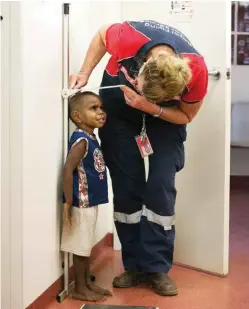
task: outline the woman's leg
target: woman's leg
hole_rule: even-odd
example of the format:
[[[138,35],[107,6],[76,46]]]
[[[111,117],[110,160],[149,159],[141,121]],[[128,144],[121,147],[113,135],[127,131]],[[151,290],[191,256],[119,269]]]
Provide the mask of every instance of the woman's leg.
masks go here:
[[[135,285],[139,283],[141,275],[139,272],[139,262],[141,257],[140,244],[140,221],[142,213],[143,196],[145,185],[145,175],[144,162],[140,154],[136,144],[135,137],[137,133],[133,131],[129,125],[122,124],[119,122],[115,128],[115,134],[109,126],[100,132],[101,144],[105,161],[109,169],[112,182],[114,197],[114,217],[116,229],[121,243],[123,264],[126,272],[114,280],[114,287],[127,287]]]
[[[162,295],[177,295],[177,288],[167,275],[172,266],[174,249],[175,230],[174,223],[176,193],[175,184],[175,174],[182,169],[184,165],[184,150],[183,139],[178,133],[177,128],[164,124],[149,127],[148,133],[154,152],[149,159],[149,175],[147,183],[144,204],[144,215],[141,224],[141,248],[143,256],[140,262],[141,269],[149,274],[156,292]],[[170,133],[170,129],[176,130],[175,135]]]

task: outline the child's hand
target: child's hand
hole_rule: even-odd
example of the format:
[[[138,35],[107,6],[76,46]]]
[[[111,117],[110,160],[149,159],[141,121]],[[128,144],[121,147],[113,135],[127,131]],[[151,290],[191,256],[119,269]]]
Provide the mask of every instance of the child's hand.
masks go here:
[[[63,218],[64,224],[71,228],[72,227],[71,216],[72,206],[66,203],[64,205]]]

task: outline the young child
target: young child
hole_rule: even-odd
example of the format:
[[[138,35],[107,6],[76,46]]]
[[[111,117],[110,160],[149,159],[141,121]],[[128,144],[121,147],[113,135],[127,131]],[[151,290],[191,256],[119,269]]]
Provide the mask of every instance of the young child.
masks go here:
[[[95,285],[91,281],[89,267],[89,262],[93,241],[98,211],[98,205],[108,203],[107,178],[106,169],[101,150],[97,140],[93,132],[95,128],[102,128],[106,120],[106,115],[102,107],[102,103],[100,97],[92,92],[83,92],[75,95],[69,101],[69,117],[77,127],[71,137],[69,144],[69,152],[65,163],[63,176],[64,180],[64,214],[61,250],[73,254],[73,259],[75,278],[75,290],[73,294],[73,298],[89,301],[99,301],[104,299],[106,295],[112,295],[110,291],[101,288]]]

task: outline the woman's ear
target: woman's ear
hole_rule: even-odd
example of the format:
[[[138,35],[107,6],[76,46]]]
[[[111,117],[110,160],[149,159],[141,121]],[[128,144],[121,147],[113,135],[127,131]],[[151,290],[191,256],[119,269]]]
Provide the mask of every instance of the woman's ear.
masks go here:
[[[139,93],[141,94],[143,89],[144,81],[144,77],[145,76],[141,75],[137,77],[135,81],[135,85],[134,86]]]

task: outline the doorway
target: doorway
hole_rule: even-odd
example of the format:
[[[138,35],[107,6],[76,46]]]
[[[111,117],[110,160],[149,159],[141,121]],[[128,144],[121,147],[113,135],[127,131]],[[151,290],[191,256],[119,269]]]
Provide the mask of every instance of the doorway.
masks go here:
[[[247,262],[249,259],[249,249],[248,245],[249,239],[249,230],[248,226],[249,214],[249,117],[249,90],[248,86],[249,66],[249,1],[233,1],[231,8],[232,25],[231,34],[231,51],[232,77],[231,82],[232,88],[231,99],[231,162],[230,201],[230,272],[245,272],[247,268]]]

